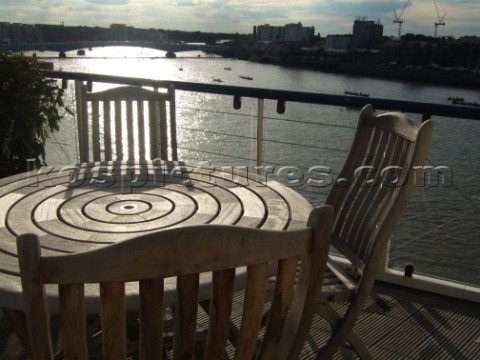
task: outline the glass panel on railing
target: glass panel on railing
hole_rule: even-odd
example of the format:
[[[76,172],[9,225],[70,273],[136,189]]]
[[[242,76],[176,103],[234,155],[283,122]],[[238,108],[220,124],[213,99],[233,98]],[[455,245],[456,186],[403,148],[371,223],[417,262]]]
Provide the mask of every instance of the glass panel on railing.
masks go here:
[[[406,264],[412,264],[415,272],[472,284],[480,285],[480,188],[477,183],[480,176],[480,157],[477,144],[480,137],[480,122],[439,117],[434,119],[435,123],[434,136],[426,164],[425,175],[416,188],[413,198],[400,222],[398,229],[391,243],[390,258],[390,266],[402,270]]]
[[[480,176],[480,157],[477,144],[480,137],[480,122],[439,117],[435,119],[434,137],[426,166],[432,166],[426,183],[418,186],[391,242],[390,267],[402,270],[406,264],[413,264],[414,272],[480,285],[480,216],[480,189],[476,183]],[[353,108],[286,102],[285,113],[277,113],[277,101],[265,100],[264,155],[268,179],[277,180],[299,192],[314,205],[323,204],[332,184],[343,165],[353,138],[358,119],[359,108]],[[256,142],[257,98],[242,98],[241,109],[233,108],[233,96],[177,91],[177,127],[179,160],[210,161],[214,164],[247,168],[255,173]],[[58,133],[48,146],[58,146],[54,152],[47,149],[47,161],[67,164],[74,161],[76,152],[74,123],[72,118],[67,117]],[[447,90],[437,89],[437,102],[443,101]],[[420,123],[421,114],[410,114],[414,122]],[[72,102],[72,95],[67,93],[67,103]]]

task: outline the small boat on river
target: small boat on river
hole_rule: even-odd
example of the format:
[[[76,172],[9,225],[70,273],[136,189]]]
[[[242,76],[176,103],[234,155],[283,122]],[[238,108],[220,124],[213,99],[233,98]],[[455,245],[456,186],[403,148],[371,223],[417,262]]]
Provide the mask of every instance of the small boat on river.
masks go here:
[[[357,96],[367,97],[371,96],[367,93],[360,92],[348,91],[348,90],[343,93],[346,95],[350,95]]]

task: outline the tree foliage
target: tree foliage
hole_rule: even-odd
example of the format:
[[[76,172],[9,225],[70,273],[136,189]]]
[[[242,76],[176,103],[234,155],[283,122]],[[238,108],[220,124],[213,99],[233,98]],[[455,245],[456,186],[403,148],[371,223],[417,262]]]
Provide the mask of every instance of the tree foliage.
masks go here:
[[[39,67],[36,57],[28,57],[21,54],[0,54],[0,177],[24,171],[28,168],[27,160],[34,159],[37,167],[45,163],[45,142],[51,132],[58,131],[63,112],[62,109],[69,111],[64,105],[62,97],[63,91],[58,85],[56,80],[45,78]]]

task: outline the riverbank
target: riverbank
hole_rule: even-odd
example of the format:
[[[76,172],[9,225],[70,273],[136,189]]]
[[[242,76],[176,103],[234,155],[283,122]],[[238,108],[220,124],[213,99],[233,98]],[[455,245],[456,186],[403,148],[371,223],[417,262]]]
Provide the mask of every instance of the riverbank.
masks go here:
[[[344,63],[328,64],[324,63],[292,62],[279,62],[278,64],[290,67],[303,68],[325,72],[363,76],[393,80],[407,81],[463,87],[476,88],[480,88],[480,74],[475,74],[470,72],[447,71],[432,69],[419,69],[407,68],[399,66],[383,65],[375,65]]]

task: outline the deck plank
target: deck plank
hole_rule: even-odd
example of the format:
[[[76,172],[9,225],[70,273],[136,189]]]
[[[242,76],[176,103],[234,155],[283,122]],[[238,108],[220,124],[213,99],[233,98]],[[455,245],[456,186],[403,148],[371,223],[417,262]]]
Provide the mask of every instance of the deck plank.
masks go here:
[[[480,306],[475,303],[432,294],[383,283],[377,283],[364,311],[355,327],[355,329],[365,342],[371,351],[373,358],[380,359],[424,359],[428,358],[443,359],[462,358],[471,359],[480,358],[480,344],[475,344],[475,339],[480,338]],[[0,310],[0,359],[29,359],[2,312]],[[314,354],[327,340],[330,333],[328,324],[316,316],[301,356],[304,360],[315,359]],[[345,346],[335,355],[334,359],[357,359],[356,355],[349,346]],[[241,318],[238,306],[234,307],[232,317],[237,323]],[[206,329],[207,323],[206,315],[199,310],[199,317],[203,317],[202,326]],[[236,301],[242,301],[242,294],[236,294]],[[53,331],[59,319],[52,319]]]

